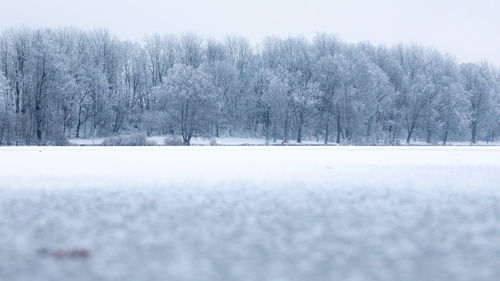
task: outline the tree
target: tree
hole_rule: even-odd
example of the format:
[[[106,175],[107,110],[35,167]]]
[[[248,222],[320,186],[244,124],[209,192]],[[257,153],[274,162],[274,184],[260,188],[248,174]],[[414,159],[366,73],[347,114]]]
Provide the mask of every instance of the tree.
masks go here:
[[[250,61],[253,54],[249,42],[245,38],[237,36],[230,36],[226,38],[226,44],[227,52],[230,62],[236,67],[240,74],[244,72]]]
[[[202,46],[203,40],[197,35],[193,33],[187,33],[181,37],[180,46],[180,50],[181,62],[194,68],[198,68],[203,61],[203,53]]]
[[[439,98],[437,109],[438,130],[440,131],[442,136],[441,139],[443,145],[446,145],[451,136],[458,137],[461,130],[462,123],[465,118],[466,99],[465,99],[463,87],[456,81],[446,85],[442,90],[442,93]]]
[[[391,95],[393,94],[387,74],[377,65],[373,63],[364,50],[356,49],[349,57],[353,65],[352,78],[353,90],[350,105],[351,108],[347,109],[350,118],[346,120],[346,134],[350,140],[359,143],[375,143],[384,138],[376,135],[383,131],[385,119],[385,113],[391,108]]]
[[[216,101],[216,112],[215,121],[216,131],[215,133],[216,137],[220,137],[220,132],[222,128],[234,118],[234,114],[236,110],[235,105],[237,103],[236,92],[238,74],[236,68],[228,62],[217,60],[207,64],[203,67],[206,73],[211,74],[212,82],[215,87]]]
[[[283,81],[269,69],[261,69],[255,76],[252,82],[252,86],[254,93],[258,98],[257,104],[260,120],[263,125],[264,133],[267,144],[269,140],[271,131],[272,128],[274,142],[276,142],[277,134],[277,124],[284,120],[284,111],[285,107],[284,105],[287,101],[287,93],[289,90],[288,85]]]
[[[165,77],[167,71],[174,65],[176,58],[178,50],[178,41],[175,36],[154,34],[154,35],[145,37],[145,43],[144,48],[147,58],[148,63],[147,66],[149,74],[151,81],[151,86],[154,87],[160,85],[163,81],[164,75]]]
[[[160,94],[164,99],[164,109],[180,129],[184,144],[189,146],[192,137],[195,132],[201,132],[207,128],[209,122],[213,119],[216,106],[216,96],[214,87],[208,74],[191,66],[180,64],[176,64],[173,68],[168,71],[165,82],[159,89]]]
[[[303,129],[307,119],[309,115],[317,104],[318,98],[320,94],[319,84],[315,82],[310,82],[303,88],[298,89],[293,91],[292,95],[295,117],[297,121],[297,143],[302,143],[303,135]]]
[[[274,142],[276,142],[277,132],[277,126],[280,122],[284,122],[284,129],[282,139],[283,144],[287,142],[287,134],[289,118],[288,106],[289,100],[288,94],[290,91],[288,84],[275,75],[269,75],[269,82],[268,86],[265,90],[261,99],[265,112],[265,116],[267,124],[266,131],[266,143],[269,138],[269,128],[272,124]]]
[[[11,98],[9,94],[10,90],[10,84],[6,77],[0,71],[0,145],[6,144],[10,144],[13,138],[12,133],[13,135],[13,104]]]
[[[5,144],[63,144],[68,137],[107,136],[138,131],[154,134],[182,133],[187,144],[194,134],[230,135],[281,138],[285,144],[294,133],[298,144],[308,137],[323,138],[327,144],[336,130],[336,143],[371,144],[377,143],[398,144],[401,138],[408,143],[417,139],[433,143],[438,140],[444,144],[470,137],[472,144],[482,137],[492,141],[500,131],[500,71],[487,63],[458,65],[452,57],[427,48],[401,45],[391,48],[364,43],[346,44],[329,34],[319,34],[311,42],[302,37],[267,38],[259,48],[252,48],[247,39],[232,35],[221,41],[211,39],[206,41],[192,32],[181,36],[156,34],[146,37],[142,44],[122,41],[106,30],[81,31],[73,28],[51,29],[6,29],[0,35],[0,70],[3,87],[0,94],[0,143]]]
[[[212,39],[208,39],[210,40],[207,40],[206,53],[206,59],[209,64],[211,64],[220,61],[226,61],[227,57],[227,51],[224,45],[223,44]]]
[[[314,73],[315,79],[319,84],[319,88],[320,92],[319,101],[320,106],[319,110],[324,119],[325,132],[324,133],[324,143],[328,145],[330,133],[330,125],[332,117],[335,117],[337,132],[337,138],[336,142],[340,144],[340,139],[343,132],[341,121],[342,121],[343,114],[342,93],[347,94],[351,89],[349,84],[348,84],[351,78],[349,71],[350,67],[349,63],[343,55],[338,54],[334,56],[327,56],[319,60]]]
[[[471,143],[476,143],[479,132],[487,126],[492,114],[491,99],[493,88],[493,79],[490,67],[484,63],[482,65],[466,64],[460,65],[463,82],[463,85],[466,92],[467,102],[467,119],[470,130],[471,139]]]
[[[398,94],[396,98],[396,105],[401,113],[402,117],[402,125],[406,130],[406,143],[409,144],[412,138],[422,122],[425,122],[427,116],[427,124],[433,121],[434,112],[432,112],[434,103],[439,92],[437,85],[433,82],[431,73],[428,71],[430,58],[429,57],[429,52],[417,46],[412,46],[408,49],[401,45],[394,50],[394,52],[400,65],[401,79],[397,89]]]

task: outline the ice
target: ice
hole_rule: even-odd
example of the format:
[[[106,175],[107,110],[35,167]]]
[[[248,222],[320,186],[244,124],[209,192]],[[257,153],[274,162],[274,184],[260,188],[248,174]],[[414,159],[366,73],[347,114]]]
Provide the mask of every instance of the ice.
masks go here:
[[[497,280],[500,273],[500,147],[255,147],[28,147],[0,148],[0,280],[469,280]]]

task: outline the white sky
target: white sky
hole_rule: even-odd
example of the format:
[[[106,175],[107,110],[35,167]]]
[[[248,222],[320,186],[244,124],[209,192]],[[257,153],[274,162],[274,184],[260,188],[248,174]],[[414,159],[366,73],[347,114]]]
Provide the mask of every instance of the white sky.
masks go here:
[[[139,41],[145,34],[157,32],[178,33],[195,32],[205,37],[223,38],[226,34],[240,34],[256,43],[268,35],[304,35],[310,39],[320,31],[335,34],[341,39],[348,42],[370,41],[375,44],[416,43],[453,54],[461,61],[478,61],[485,58],[500,67],[500,0],[307,0],[254,0],[248,1],[226,0],[79,0],[0,0],[0,29],[24,25],[32,27],[54,27],[71,25],[82,29],[107,28],[121,38]]]

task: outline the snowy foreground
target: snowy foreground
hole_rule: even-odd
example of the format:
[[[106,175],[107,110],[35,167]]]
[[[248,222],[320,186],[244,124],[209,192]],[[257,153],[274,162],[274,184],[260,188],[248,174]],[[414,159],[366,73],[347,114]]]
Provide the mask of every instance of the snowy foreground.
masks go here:
[[[69,147],[0,148],[0,280],[327,280],[498,280],[500,273],[500,147],[410,147],[388,148],[338,147],[155,147],[133,148]]]

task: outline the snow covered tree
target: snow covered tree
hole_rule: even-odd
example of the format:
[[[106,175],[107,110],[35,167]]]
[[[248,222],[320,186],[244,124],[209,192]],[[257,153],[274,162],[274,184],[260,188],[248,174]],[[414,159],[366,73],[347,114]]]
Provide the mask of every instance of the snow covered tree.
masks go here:
[[[493,93],[494,87],[492,74],[490,68],[487,64],[478,65],[470,64],[461,65],[462,82],[466,92],[467,102],[467,119],[470,131],[471,143],[476,143],[480,131],[486,127],[491,120],[492,114],[493,113],[491,101]]]
[[[349,118],[345,125],[348,129],[346,134],[350,141],[358,143],[375,143],[384,138],[380,136],[384,126],[384,114],[392,104],[390,99],[392,92],[388,76],[381,68],[371,61],[369,57],[361,50],[357,49],[350,55],[350,59],[353,65],[352,78],[352,83],[353,91],[350,101]]]
[[[200,133],[207,129],[209,124],[214,118],[214,112],[216,112],[216,93],[210,76],[202,71],[187,65],[177,64],[168,71],[165,81],[158,90],[162,98],[164,98],[164,109],[179,128],[185,145],[190,145],[191,138],[195,132]]]
[[[246,67],[249,65],[253,52],[247,39],[239,36],[230,36],[226,38],[226,43],[227,53],[230,61],[237,69],[240,74],[244,72]]]
[[[0,71],[0,145],[10,144],[13,139],[14,122],[13,113],[13,104],[10,95],[10,84],[6,77]]]
[[[259,113],[263,126],[266,143],[269,142],[271,130],[273,135],[274,142],[276,142],[277,136],[277,125],[284,120],[284,112],[285,108],[284,104],[287,103],[287,93],[289,89],[287,84],[283,81],[269,69],[262,69],[256,74],[252,83],[253,90],[258,99],[257,105],[259,108]]]
[[[193,33],[187,33],[181,37],[180,42],[180,52],[181,62],[194,68],[198,68],[203,61],[204,56],[202,47],[203,41],[199,36]]]
[[[333,131],[338,143],[369,144],[380,143],[397,144],[402,140],[408,142],[418,139],[432,143],[439,141],[443,143],[470,138],[473,144],[481,137],[492,141],[500,131],[500,71],[487,63],[458,65],[453,58],[431,49],[401,45],[390,48],[363,43],[347,44],[328,34],[319,34],[311,42],[302,37],[267,38],[260,47],[253,48],[246,38],[231,35],[224,40],[205,40],[193,33],[178,36],[154,34],[146,37],[142,44],[122,41],[105,30],[81,31],[73,28],[47,29],[6,29],[0,35],[0,70],[2,83],[9,86],[1,90],[1,142],[13,144],[64,144],[65,138],[103,136],[142,131],[152,134],[182,133],[187,144],[193,134],[240,135],[281,139],[284,144],[294,133],[299,144],[305,138],[324,138],[324,143],[329,143]]]
[[[232,121],[236,110],[235,106],[237,102],[236,91],[238,74],[236,68],[228,62],[218,60],[207,64],[203,67],[206,73],[210,74],[215,87],[216,99],[215,133],[216,137],[220,137],[220,131]]]
[[[293,90],[292,95],[293,104],[294,108],[294,112],[297,124],[297,140],[296,138],[297,143],[302,143],[304,126],[306,123],[309,116],[317,105],[318,98],[321,93],[319,89],[319,84],[315,82],[308,82],[305,87]]]
[[[215,40],[211,39],[208,39],[206,43],[206,59],[209,64],[219,61],[226,61],[228,56],[226,48],[223,44]]]
[[[345,113],[345,97],[352,90],[349,82],[351,79],[351,74],[349,71],[351,68],[349,61],[341,54],[337,54],[334,56],[326,56],[318,61],[315,71],[314,70],[315,79],[319,84],[320,95],[319,98],[319,110],[323,120],[324,126],[324,143],[329,144],[330,128],[333,116],[335,119],[335,123],[337,130],[337,135],[336,142],[340,143],[343,134],[342,119]]]

